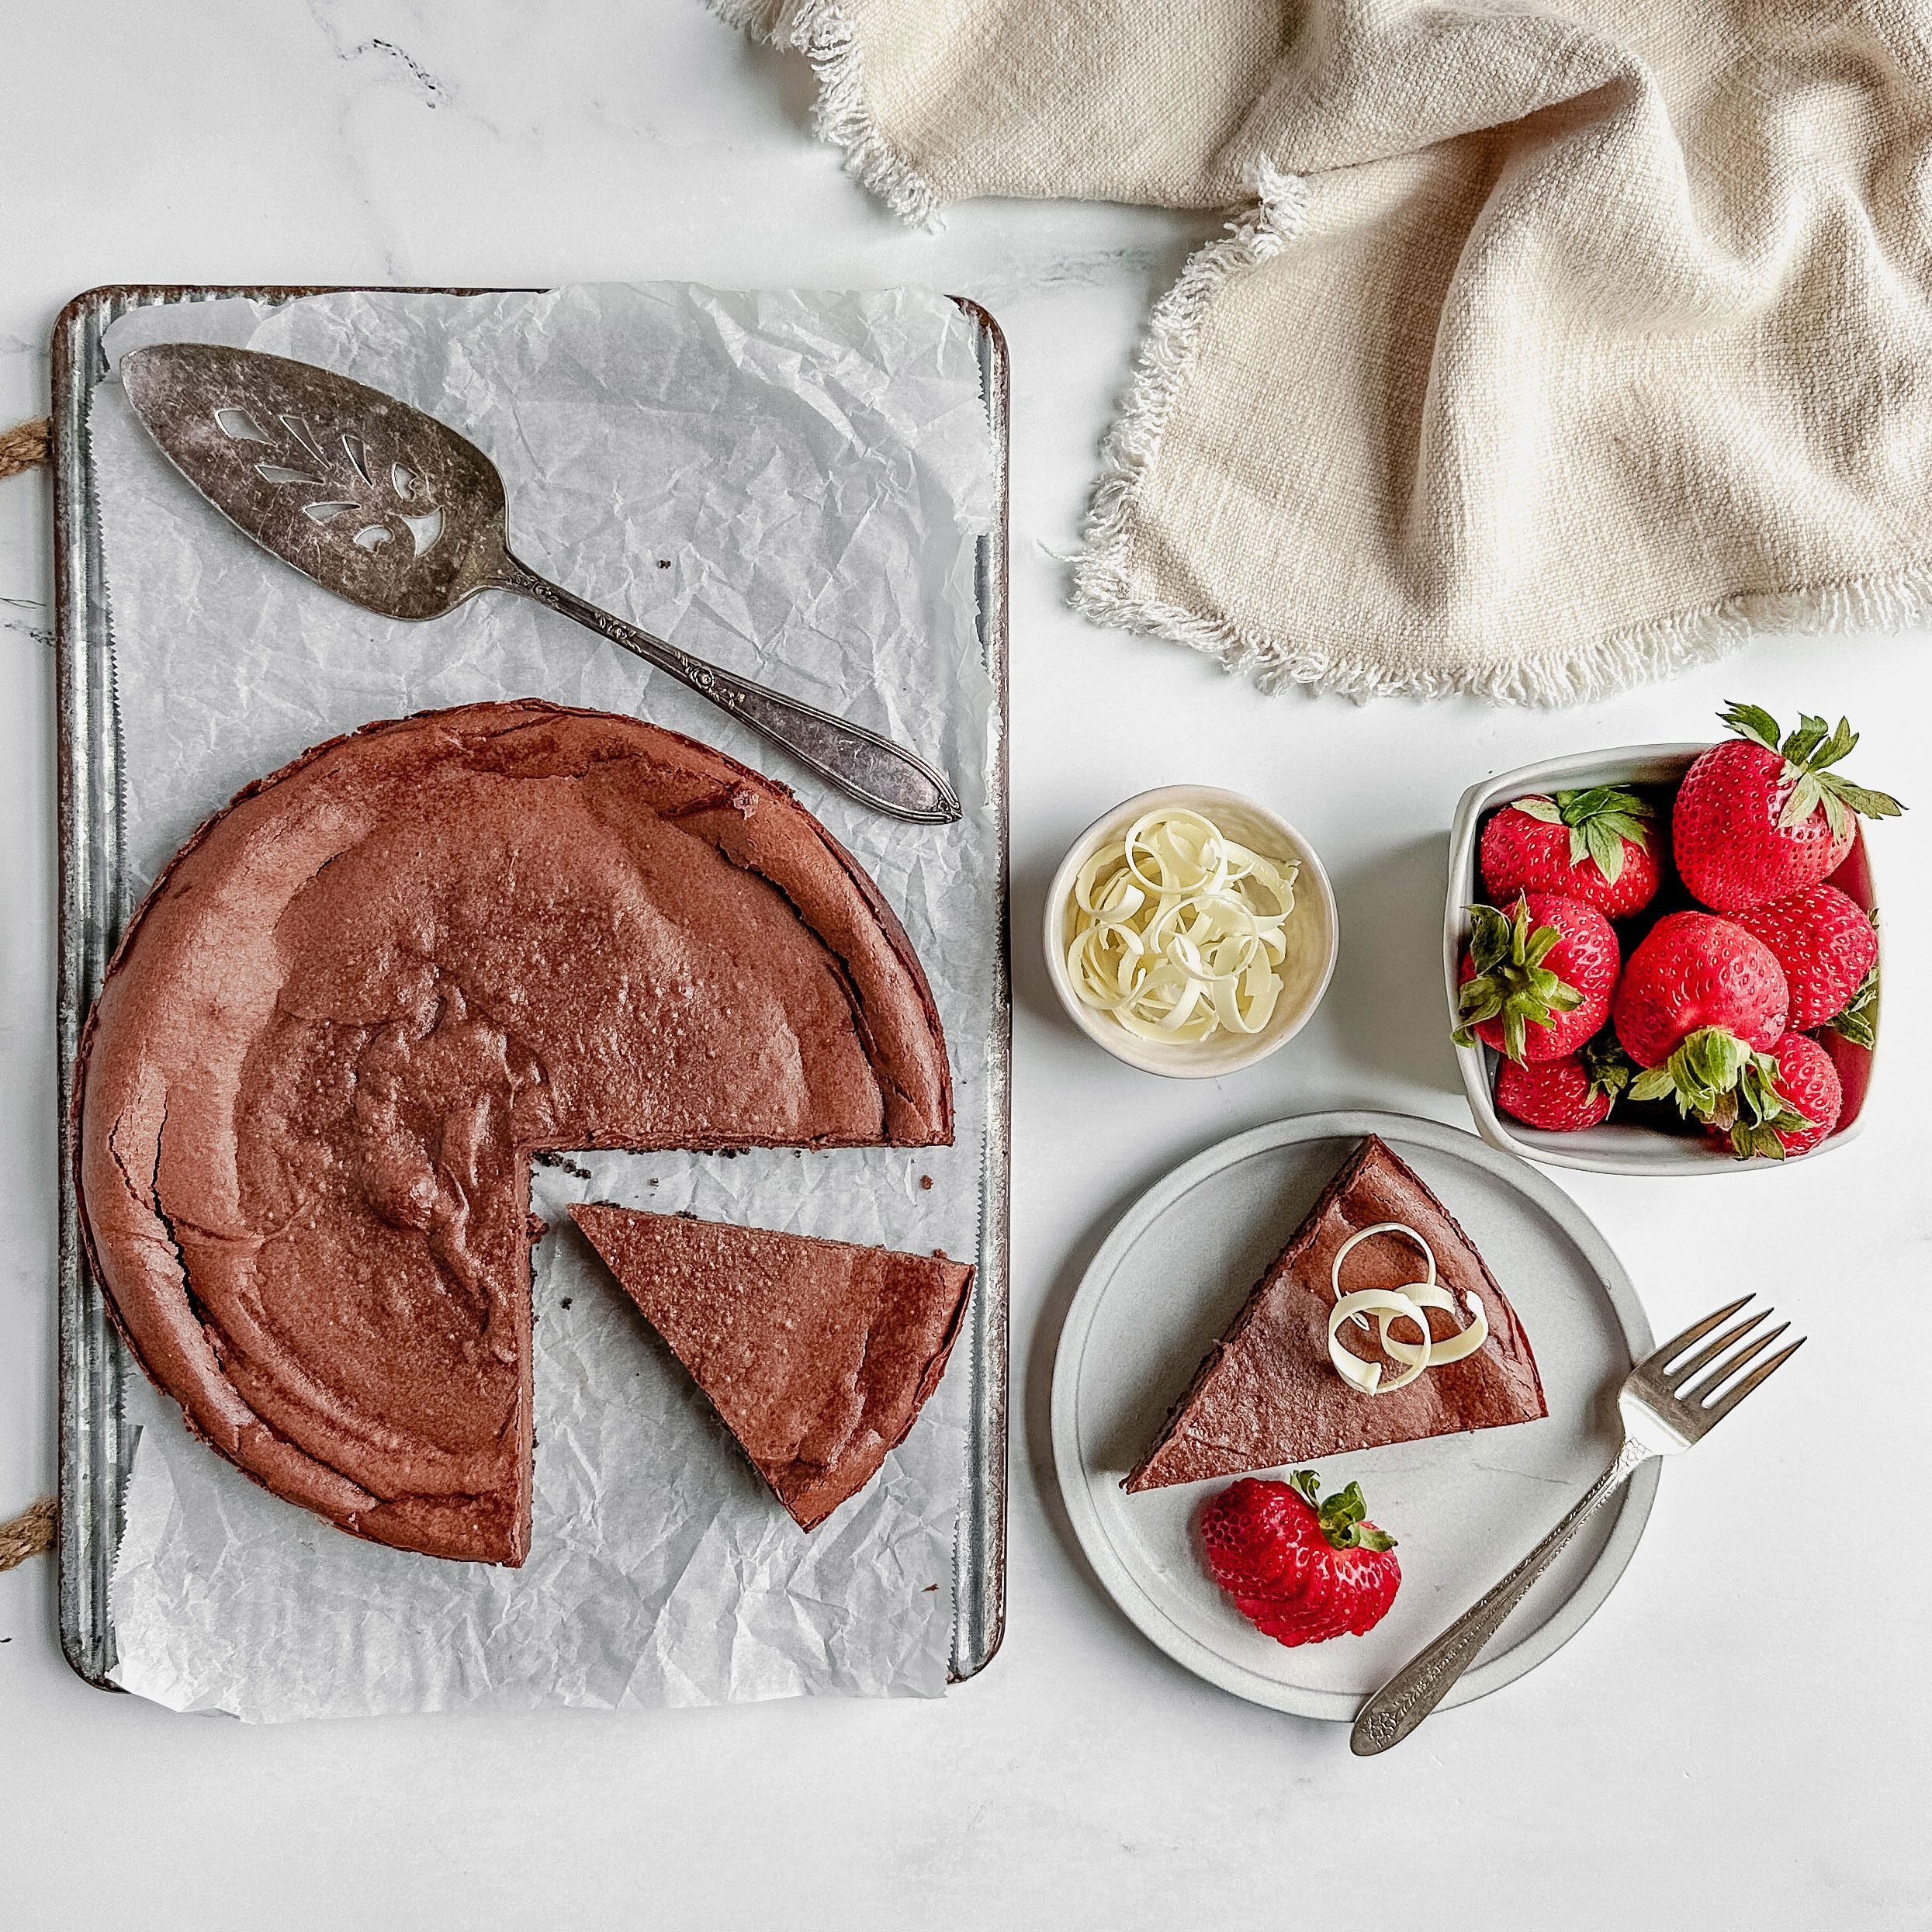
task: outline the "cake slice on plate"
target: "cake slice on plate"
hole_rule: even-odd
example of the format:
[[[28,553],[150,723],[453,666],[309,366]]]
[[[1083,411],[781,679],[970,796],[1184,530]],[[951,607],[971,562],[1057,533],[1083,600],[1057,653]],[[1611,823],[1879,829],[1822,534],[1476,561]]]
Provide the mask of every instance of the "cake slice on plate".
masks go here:
[[[964,1317],[974,1270],[964,1263],[594,1203],[570,1208],[572,1217],[646,1317],[683,1364],[785,1508],[808,1531],[864,1487],[907,1433],[940,1380]]]
[[[1447,1208],[1380,1138],[1369,1136],[1342,1168],[1200,1366],[1193,1382],[1124,1486],[1131,1492],[1304,1462],[1344,1452],[1539,1419],[1548,1412],[1527,1333],[1480,1254]],[[1489,1328],[1486,1341],[1463,1359],[1430,1367],[1401,1387],[1371,1395],[1349,1384],[1331,1359],[1328,1326],[1336,1299],[1332,1267],[1338,1252],[1359,1231],[1392,1223],[1414,1232],[1435,1255],[1438,1279],[1464,1311],[1472,1295],[1480,1300]],[[1400,1288],[1421,1279],[1426,1265],[1416,1245],[1401,1233],[1368,1234],[1344,1258],[1342,1291]],[[1381,1360],[1373,1326],[1338,1331],[1348,1352],[1366,1361]],[[1446,1342],[1468,1317],[1428,1309],[1432,1338]],[[1397,1322],[1397,1341],[1415,1332]],[[1387,1362],[1390,1381],[1400,1364]]]

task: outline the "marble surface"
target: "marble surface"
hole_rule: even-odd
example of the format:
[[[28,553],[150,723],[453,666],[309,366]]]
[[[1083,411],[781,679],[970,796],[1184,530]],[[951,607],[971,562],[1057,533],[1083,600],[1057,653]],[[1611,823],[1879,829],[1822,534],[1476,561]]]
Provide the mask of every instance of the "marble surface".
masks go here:
[[[84,0],[6,12],[9,102],[0,141],[0,420],[42,412],[49,324],[69,295],[109,280],[542,282],[680,275],[727,285],[929,283],[977,296],[1001,318],[1013,350],[1014,914],[1018,987],[1011,1612],[1006,1646],[984,1678],[934,1705],[813,1702],[635,1716],[372,1720],[268,1729],[182,1717],[82,1687],[58,1653],[50,1563],[0,1576],[0,1921],[10,1926],[555,1927],[604,1923],[1154,1926],[1363,1913],[1362,1888],[1431,1925],[1797,1928],[1923,1925],[1932,1858],[1922,1826],[1932,1667],[1919,1637],[1931,1574],[1923,1529],[1932,1435],[1912,1352],[1881,1342],[1921,1317],[1932,1223],[1910,1102],[1932,1073],[1932,1033],[1913,997],[1926,982],[1932,802],[1913,712],[1932,696],[1924,639],[1772,642],[1676,682],[1565,714],[1261,696],[1186,652],[1089,627],[1063,604],[1088,477],[1148,304],[1213,223],[1127,209],[1001,203],[960,209],[937,236],[902,228],[805,137],[809,79],[679,0],[430,7],[421,0]],[[1655,1182],[1560,1176],[1616,1245],[1663,1329],[1750,1285],[1770,1290],[1813,1336],[1801,1361],[1666,1479],[1638,1559],[1599,1617],[1549,1664],[1499,1696],[1442,1717],[1388,1760],[1354,1761],[1341,1732],[1241,1705],[1171,1666],[1106,1605],[1073,1550],[1050,1466],[1046,1400],[1056,1328],[1082,1269],[1117,1213],[1166,1168],[1224,1134],[1293,1110],[1373,1104],[1466,1122],[1441,1022],[1435,937],[1447,821],[1473,776],[1561,751],[1698,734],[1729,697],[1850,713],[1866,732],[1859,773],[1920,803],[1877,844],[1893,970],[1881,1081],[1857,1148],[1783,1172]],[[1034,947],[1044,884],[1072,836],[1123,795],[1193,776],[1255,792],[1310,834],[1336,878],[1344,951],[1324,1009],[1290,1051],[1227,1082],[1163,1084],[1106,1059],[1058,1016]],[[0,1255],[0,1509],[50,1487],[54,1458],[51,684],[44,492],[0,483],[1,1171],[9,1239]]]

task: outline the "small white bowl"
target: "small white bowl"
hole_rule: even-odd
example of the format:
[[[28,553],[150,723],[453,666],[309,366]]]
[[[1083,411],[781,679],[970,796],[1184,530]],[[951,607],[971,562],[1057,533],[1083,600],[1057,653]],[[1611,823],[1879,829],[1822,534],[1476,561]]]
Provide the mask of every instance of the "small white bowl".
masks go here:
[[[1049,976],[1062,1005],[1084,1034],[1117,1058],[1141,1070],[1173,1079],[1218,1078],[1257,1063],[1277,1051],[1299,1031],[1319,1004],[1333,974],[1338,952],[1338,927],[1334,891],[1314,847],[1288,822],[1240,793],[1209,786],[1177,785],[1155,789],[1127,799],[1097,820],[1074,842],[1054,878],[1045,904],[1044,941]],[[1273,1012],[1262,1031],[1249,1036],[1219,1033],[1199,1043],[1144,1041],[1079,998],[1065,961],[1072,892],[1079,870],[1099,845],[1121,834],[1143,813],[1161,808],[1192,809],[1207,817],[1229,836],[1272,859],[1297,860],[1294,911],[1283,929],[1289,944],[1281,968],[1283,985]]]
[[[1449,1012],[1458,1011],[1460,960],[1469,937],[1468,906],[1485,898],[1480,874],[1479,847],[1482,826],[1491,812],[1516,798],[1605,784],[1671,785],[1678,782],[1707,743],[1626,747],[1543,761],[1479,782],[1465,792],[1458,806],[1451,831],[1448,895],[1444,926],[1444,968]],[[1565,1134],[1535,1129],[1502,1115],[1494,1103],[1494,1082],[1499,1056],[1480,1044],[1455,1049],[1466,1092],[1479,1134],[1494,1147],[1541,1163],[1591,1172],[1653,1176],[1711,1175],[1756,1170],[1771,1163],[1736,1159],[1726,1147],[1696,1134],[1677,1134],[1615,1115],[1600,1127]],[[1847,1144],[1860,1131],[1875,1055],[1836,1040],[1830,1048],[1845,1088],[1845,1111],[1833,1134],[1803,1158],[1808,1161]],[[1868,912],[1877,905],[1861,825],[1850,854],[1831,880]],[[1667,851],[1668,823],[1657,826]]]

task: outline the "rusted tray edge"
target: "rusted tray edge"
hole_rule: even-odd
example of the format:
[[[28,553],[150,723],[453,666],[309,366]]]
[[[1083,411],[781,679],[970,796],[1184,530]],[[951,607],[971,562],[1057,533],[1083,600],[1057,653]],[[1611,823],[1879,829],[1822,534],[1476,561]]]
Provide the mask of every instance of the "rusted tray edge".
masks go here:
[[[72,299],[56,319],[51,343],[59,867],[58,986],[56,1015],[59,1117],[59,1608],[62,1648],[72,1669],[88,1683],[110,1691],[116,1655],[108,1594],[133,1446],[121,1402],[126,1360],[81,1248],[70,1118],[71,1073],[79,1034],[127,910],[120,865],[123,786],[111,653],[111,621],[94,506],[88,431],[88,400],[103,369],[101,336],[112,321],[140,306],[237,297],[269,303],[346,290],[333,286],[129,284],[99,287]],[[975,1676],[995,1655],[1004,1635],[1008,1459],[1011,1008],[1006,904],[1009,867],[1007,537],[1010,381],[1006,342],[994,317],[977,303],[954,297],[975,324],[983,393],[998,455],[996,514],[991,533],[979,539],[975,574],[982,659],[995,689],[993,760],[999,912],[978,1272],[968,1331],[970,1405],[955,1560],[954,1617],[949,1679],[958,1683]],[[487,294],[497,289],[405,287],[383,293]]]

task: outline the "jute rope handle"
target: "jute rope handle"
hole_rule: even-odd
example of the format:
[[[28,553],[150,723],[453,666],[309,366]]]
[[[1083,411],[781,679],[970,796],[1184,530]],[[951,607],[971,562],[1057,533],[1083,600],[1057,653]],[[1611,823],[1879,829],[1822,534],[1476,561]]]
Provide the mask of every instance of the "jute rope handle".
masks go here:
[[[22,424],[0,435],[0,479],[46,463],[49,457],[50,420],[44,418]]]
[[[57,1511],[54,1500],[46,1497],[10,1521],[0,1523],[0,1572],[9,1570],[51,1546],[54,1539]],[[0,434],[0,479],[45,464],[48,459],[50,423],[45,418],[19,425]]]
[[[57,1508],[53,1497],[43,1499],[0,1527],[0,1572],[7,1571],[52,1546],[55,1537]]]

